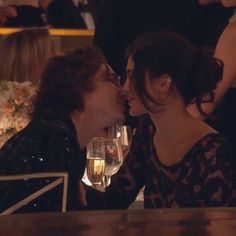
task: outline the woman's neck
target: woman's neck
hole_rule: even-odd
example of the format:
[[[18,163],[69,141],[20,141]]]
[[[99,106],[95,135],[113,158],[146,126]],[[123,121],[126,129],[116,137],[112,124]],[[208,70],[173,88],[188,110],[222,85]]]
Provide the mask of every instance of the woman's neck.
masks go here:
[[[185,129],[191,124],[197,120],[193,118],[187,113],[185,106],[180,103],[176,102],[175,101],[172,105],[168,105],[165,109],[159,113],[154,113],[150,114],[151,118],[155,125],[157,132],[158,138],[167,143],[177,139],[178,137],[180,138],[185,133]]]
[[[159,159],[163,164],[168,165],[174,164],[179,162],[183,159],[185,155],[198,141],[206,135],[212,132],[216,132],[213,129],[203,122],[190,116],[185,107],[183,102],[177,101],[172,101],[172,104],[168,104],[165,110],[159,113],[154,113],[150,114],[151,118],[154,123],[157,130],[153,138],[154,145]]]

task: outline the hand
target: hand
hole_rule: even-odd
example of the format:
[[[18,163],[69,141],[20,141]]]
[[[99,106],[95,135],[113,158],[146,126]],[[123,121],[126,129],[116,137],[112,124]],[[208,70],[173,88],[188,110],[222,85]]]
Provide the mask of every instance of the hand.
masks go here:
[[[78,188],[78,194],[77,198],[79,202],[79,205],[85,207],[88,205],[87,202],[86,195],[86,191],[84,185],[82,181],[79,181]]]

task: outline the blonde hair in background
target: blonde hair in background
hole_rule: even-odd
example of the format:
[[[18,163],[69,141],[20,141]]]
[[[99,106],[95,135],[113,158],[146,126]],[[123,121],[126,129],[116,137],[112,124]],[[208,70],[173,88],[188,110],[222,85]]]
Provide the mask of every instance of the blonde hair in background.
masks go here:
[[[0,0],[0,6],[4,6],[15,5],[28,5],[38,7],[38,0]]]
[[[25,81],[30,81],[37,86],[40,80],[41,72],[48,59],[56,53],[56,49],[51,37],[47,28],[43,27],[44,28],[28,28],[8,35],[3,41],[1,45],[0,58],[0,79],[22,82]]]

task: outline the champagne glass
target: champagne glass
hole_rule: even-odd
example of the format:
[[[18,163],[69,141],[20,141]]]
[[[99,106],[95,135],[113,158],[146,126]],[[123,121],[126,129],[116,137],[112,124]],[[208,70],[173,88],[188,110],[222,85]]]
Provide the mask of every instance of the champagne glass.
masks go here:
[[[117,139],[120,145],[123,157],[123,160],[127,154],[129,151],[129,150],[133,135],[133,131],[131,127],[126,125],[122,125],[118,124],[118,125],[113,126],[109,128],[108,133],[108,137],[113,139]]]
[[[107,138],[105,141],[105,172],[104,183],[104,187],[107,187],[110,183],[111,176],[117,172],[121,165],[123,161],[123,155],[122,153],[120,144],[117,139],[115,139]]]
[[[105,187],[109,186],[111,180],[111,176],[117,172],[122,164],[124,159],[127,154],[128,153],[132,137],[133,136],[131,127],[123,125],[117,125],[110,127],[108,130],[108,138],[105,142],[106,155],[105,160],[105,172],[104,183]]]
[[[104,177],[105,171],[105,151],[104,138],[96,137],[91,140],[87,146],[87,176],[89,180],[94,188],[99,189],[102,183]]]

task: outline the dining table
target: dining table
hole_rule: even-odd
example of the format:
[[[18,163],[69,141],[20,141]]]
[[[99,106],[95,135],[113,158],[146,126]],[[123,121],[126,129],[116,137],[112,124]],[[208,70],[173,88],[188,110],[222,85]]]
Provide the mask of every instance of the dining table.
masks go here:
[[[0,216],[0,236],[32,236],[39,236],[59,236],[63,235],[72,236],[76,235],[83,236],[114,236],[118,235],[127,236],[144,236],[148,235],[169,236],[236,236],[236,208],[179,208],[175,209],[138,209],[116,210],[79,211],[61,213],[59,212],[38,213],[16,214]]]

